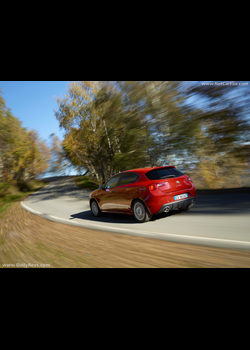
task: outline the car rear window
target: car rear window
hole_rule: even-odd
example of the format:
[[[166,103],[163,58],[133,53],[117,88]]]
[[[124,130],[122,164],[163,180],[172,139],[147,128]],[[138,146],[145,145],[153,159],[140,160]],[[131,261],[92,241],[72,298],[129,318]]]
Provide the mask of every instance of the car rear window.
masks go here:
[[[129,173],[124,173],[122,178],[121,181],[120,185],[124,185],[136,182],[139,177],[139,175],[135,173],[127,172]]]
[[[158,169],[152,170],[148,172],[145,174],[148,179],[153,180],[158,180],[168,178],[180,177],[180,176],[184,175],[183,173],[178,170],[174,168],[164,168],[162,169]]]

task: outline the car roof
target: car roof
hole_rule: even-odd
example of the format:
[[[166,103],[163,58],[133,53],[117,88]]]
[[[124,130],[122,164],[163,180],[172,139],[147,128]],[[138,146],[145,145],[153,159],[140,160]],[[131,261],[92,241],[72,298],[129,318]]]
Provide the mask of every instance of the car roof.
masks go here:
[[[143,174],[147,173],[149,171],[158,169],[169,168],[176,168],[175,166],[171,165],[167,166],[153,167],[148,167],[142,168],[132,169],[120,172],[121,173],[117,173],[109,178],[108,181],[115,176],[120,174],[121,175],[128,172],[134,172],[140,175]]]
[[[175,168],[175,166],[171,165],[167,166],[162,166],[154,167],[136,168],[138,169],[127,170],[120,173],[131,172],[142,173],[144,174],[149,171],[158,169],[167,168]]]

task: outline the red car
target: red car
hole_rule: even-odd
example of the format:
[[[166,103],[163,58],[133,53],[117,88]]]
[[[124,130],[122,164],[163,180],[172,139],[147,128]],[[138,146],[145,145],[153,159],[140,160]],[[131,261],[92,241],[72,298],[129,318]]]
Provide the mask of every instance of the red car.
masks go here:
[[[165,166],[163,167],[155,167],[135,169],[122,172],[109,179],[105,185],[101,185],[98,190],[93,191],[90,196],[90,207],[94,216],[100,216],[102,212],[113,213],[121,213],[130,215],[134,215],[135,219],[141,223],[151,220],[152,215],[167,212],[173,209],[188,210],[194,205],[196,198],[196,189],[190,177],[182,173],[173,166]]]

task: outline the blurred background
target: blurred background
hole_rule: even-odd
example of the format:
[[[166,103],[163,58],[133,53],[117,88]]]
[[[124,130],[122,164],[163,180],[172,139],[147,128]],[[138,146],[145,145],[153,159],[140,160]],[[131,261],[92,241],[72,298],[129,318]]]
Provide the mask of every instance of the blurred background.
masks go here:
[[[17,264],[45,264],[53,267],[249,267],[250,149],[250,82],[234,81],[84,81],[78,82],[0,81],[0,267],[18,267]],[[197,190],[197,203],[188,214],[172,212],[155,218],[144,226],[145,237],[130,236],[132,229],[140,231],[140,227],[129,217],[107,215],[98,219],[92,217],[88,204],[89,193],[118,172],[140,167],[172,165],[192,178]],[[48,217],[76,221],[84,227],[65,225],[65,221],[51,222]],[[25,200],[26,206],[45,215],[40,217],[24,210],[19,202]],[[92,229],[106,229],[114,231],[120,229],[129,235],[98,231]],[[92,220],[99,221],[96,226],[91,224]],[[51,181],[51,185],[37,192]],[[177,242],[169,241],[174,235]],[[86,229],[86,223],[90,225],[90,229]],[[59,178],[66,175],[75,176]]]
[[[4,99],[4,90],[0,91],[0,180],[2,189],[9,184],[22,186],[32,180],[53,175],[85,174],[98,185],[105,182],[114,174],[124,170],[149,166],[174,165],[181,171],[191,176],[197,189],[233,188],[245,186],[249,186],[250,160],[250,86],[249,82],[195,81],[190,82],[154,81],[116,81],[94,82],[85,81],[69,83],[61,97],[54,98],[55,107],[52,118],[44,120],[41,116],[39,130],[31,129],[31,120],[26,128],[22,126],[22,120],[15,116]],[[43,127],[50,131],[49,137],[42,139],[40,135]],[[34,119],[39,113],[41,106],[37,104],[33,109]],[[49,103],[46,99],[40,102],[43,106]],[[46,82],[47,86],[54,86],[54,82]],[[54,93],[51,89],[51,99]]]

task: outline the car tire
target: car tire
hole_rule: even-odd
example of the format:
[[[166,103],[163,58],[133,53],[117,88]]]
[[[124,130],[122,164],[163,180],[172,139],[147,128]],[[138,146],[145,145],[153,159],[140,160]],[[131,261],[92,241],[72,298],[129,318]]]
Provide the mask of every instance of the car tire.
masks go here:
[[[101,215],[102,213],[96,201],[94,200],[92,200],[91,204],[91,208],[92,214],[96,217],[102,216]]]
[[[152,217],[152,216],[149,212],[144,203],[140,200],[135,200],[132,207],[132,211],[135,219],[136,219],[136,221],[141,223],[149,221]]]

